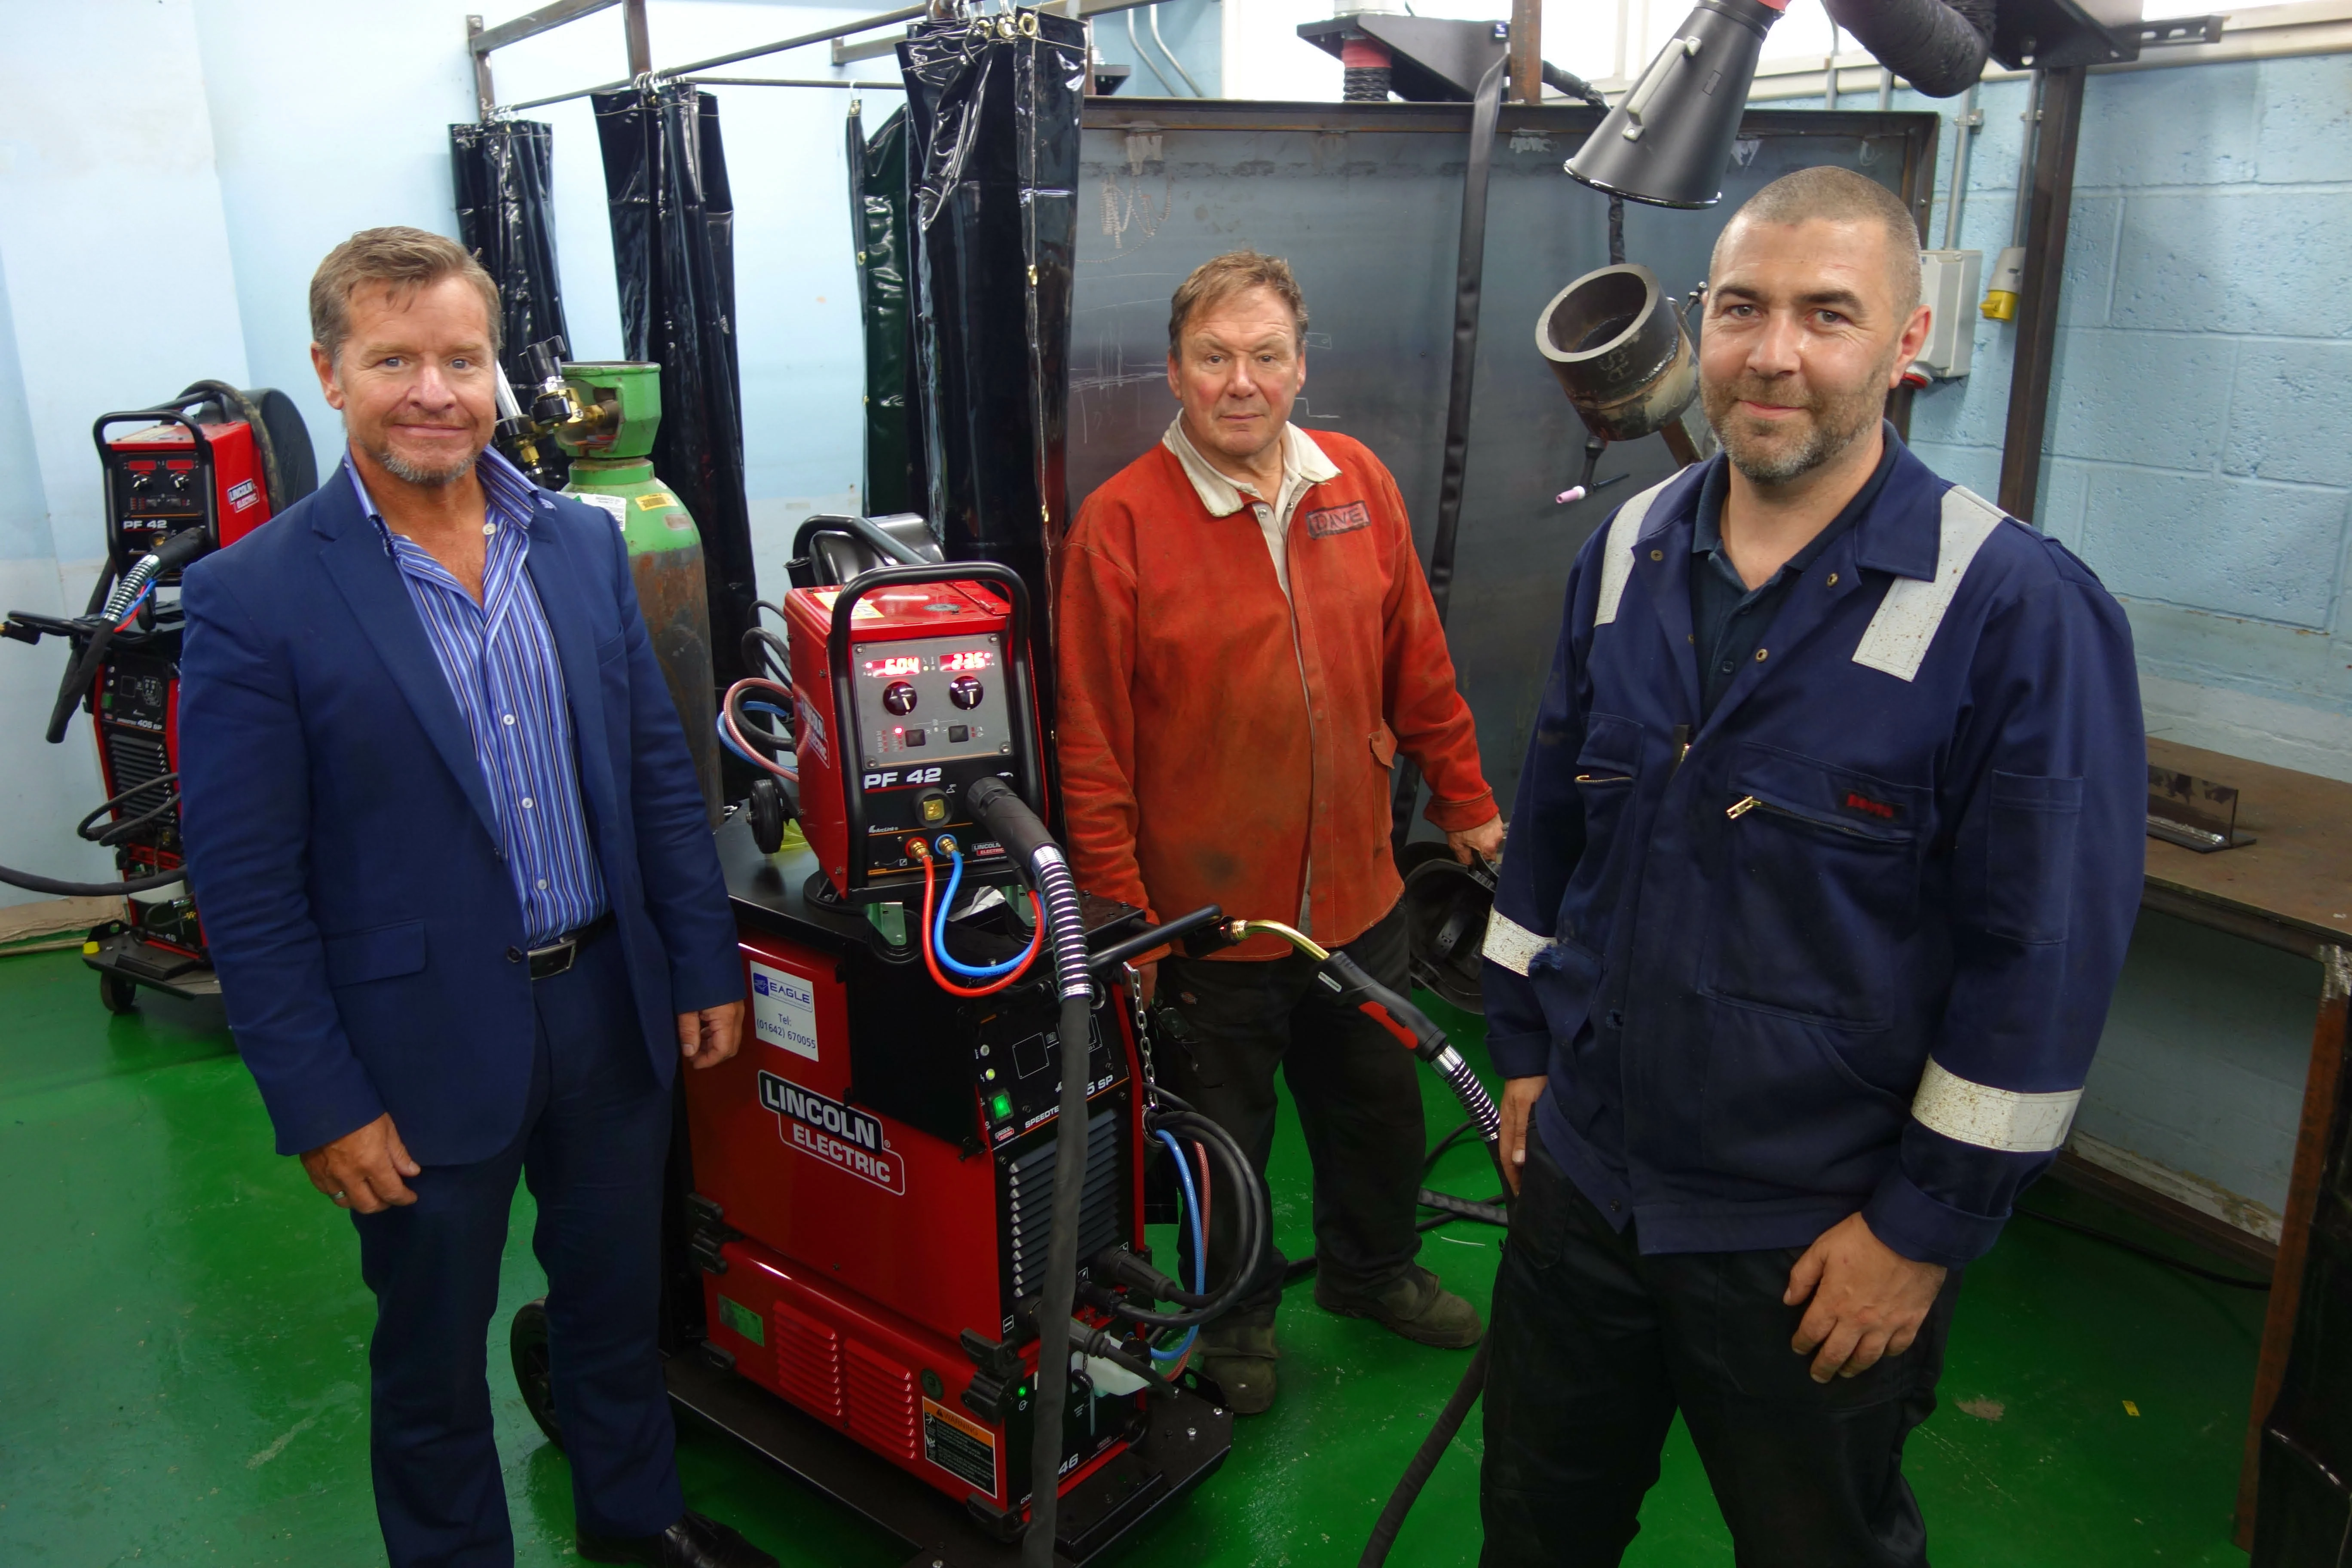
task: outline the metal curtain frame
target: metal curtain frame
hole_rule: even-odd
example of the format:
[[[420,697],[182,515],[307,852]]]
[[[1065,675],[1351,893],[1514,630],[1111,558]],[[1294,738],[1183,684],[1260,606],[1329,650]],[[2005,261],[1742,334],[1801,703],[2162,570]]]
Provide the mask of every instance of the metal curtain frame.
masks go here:
[[[514,112],[625,88],[647,77],[672,80],[757,58],[919,19],[932,13],[931,2],[907,5],[797,36],[660,69],[652,66],[646,11],[648,0],[556,0],[497,26],[486,26],[478,14],[467,17],[467,46],[473,71],[480,118],[486,121],[503,112]],[[488,57],[496,49],[522,41],[616,5],[625,6],[630,74],[624,79],[504,106],[497,102]],[[1080,20],[1156,4],[1158,0],[1048,0],[1038,8]],[[812,80],[738,79],[732,85],[819,86],[884,86],[879,83],[836,83]]]

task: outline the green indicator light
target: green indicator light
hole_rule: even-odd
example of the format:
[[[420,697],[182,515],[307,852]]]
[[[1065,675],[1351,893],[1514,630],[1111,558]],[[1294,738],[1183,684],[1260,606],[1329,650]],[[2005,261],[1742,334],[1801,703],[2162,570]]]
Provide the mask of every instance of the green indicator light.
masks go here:
[[[1012,1107],[1009,1095],[1003,1092],[999,1092],[992,1098],[990,1104],[993,1118],[1000,1120],[1008,1118],[1012,1113]]]

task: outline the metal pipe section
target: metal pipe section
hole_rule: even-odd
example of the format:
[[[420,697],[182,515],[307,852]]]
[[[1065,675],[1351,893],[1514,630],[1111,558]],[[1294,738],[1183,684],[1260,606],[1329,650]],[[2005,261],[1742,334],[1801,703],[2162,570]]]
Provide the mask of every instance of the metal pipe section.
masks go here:
[[[803,35],[656,70],[650,74],[667,80],[769,54],[783,51],[920,18],[929,13],[929,5],[915,5],[819,29]],[[503,106],[509,113],[630,87],[635,77]]]
[[[1196,98],[1205,96],[1174,53],[1166,44],[1159,27],[1157,16],[1159,5],[1153,3],[1147,9],[1147,22],[1155,45],[1167,58],[1171,67]]]
[[[1956,118],[1956,138],[1949,194],[1947,200],[1941,249],[1957,248],[1960,231],[1960,216],[1965,199],[1969,153],[1977,129],[1981,123],[1981,116],[1977,110],[1978,87],[1970,85],[1963,99],[1960,111]]]
[[[1138,60],[1150,69],[1160,84],[1164,96],[1176,97],[1172,84],[1143,48],[1136,27],[1134,8],[1129,8],[1124,20],[1131,49]]]

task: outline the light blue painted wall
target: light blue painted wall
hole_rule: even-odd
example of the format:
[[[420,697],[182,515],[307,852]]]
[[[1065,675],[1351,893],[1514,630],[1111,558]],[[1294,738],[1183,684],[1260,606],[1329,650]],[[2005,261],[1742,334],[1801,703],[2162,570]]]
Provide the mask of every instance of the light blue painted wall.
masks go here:
[[[1153,41],[1150,19],[1156,11],[1160,37],[1205,97],[1218,97],[1223,92],[1223,15],[1224,5],[1249,5],[1252,0],[1164,0],[1160,5],[1095,18],[1093,25],[1097,50],[1105,61],[1133,66],[1133,74],[1120,91],[1123,97],[1191,97],[1187,84],[1170,68]],[[1136,44],[1139,44],[1147,64],[1138,63]],[[1129,22],[1132,17],[1134,43],[1130,43]]]
[[[2352,342],[2337,297],[2352,226],[2352,55],[2094,75],[2087,85],[2037,523],[2081,554],[2126,605],[2136,634],[2150,733],[2289,767],[2352,780],[2352,638],[2347,617],[2347,499],[2352,500]],[[2168,918],[2147,914],[2138,928],[2077,1121],[2078,1131],[2276,1215],[2284,1206],[2317,996],[2317,965]],[[1997,489],[2015,328],[1976,318],[1974,374],[1919,394],[1911,418],[1914,448],[1939,471],[1990,497]],[[1992,256],[2009,241],[2027,83],[1986,86],[1959,244]],[[1947,118],[1931,237],[1940,238],[1954,131]],[[1957,104],[1903,94],[1897,106],[1953,112]]]
[[[149,405],[202,376],[287,389],[301,405],[324,467],[340,457],[339,426],[319,395],[308,360],[307,280],[322,254],[358,227],[395,222],[455,233],[446,126],[475,115],[463,17],[479,0],[408,0],[395,7],[332,0],[77,0],[70,5],[14,7],[0,81],[11,108],[0,141],[0,608],[78,609],[98,565],[100,493],[89,424],[104,409]],[[849,91],[717,88],[737,206],[738,313],[755,541],[779,568],[792,520],[806,510],[852,503],[862,463],[856,397],[861,376],[841,133]],[[108,859],[73,838],[70,826],[101,795],[88,742],[79,728],[56,749],[37,741],[63,663],[61,647],[0,644],[0,740],[13,761],[0,773],[0,862],[61,876],[103,877]],[[611,358],[622,346],[600,164],[590,110],[577,102],[553,107],[559,257],[576,353]],[[870,14],[873,6],[661,0],[651,17],[656,62],[678,63]],[[617,8],[495,56],[499,96],[509,102],[615,79],[626,67]],[[894,79],[887,60],[835,70],[820,46],[733,67],[740,75]],[[878,122],[904,95],[867,92],[867,124]],[[32,897],[0,887],[0,906]]]
[[[2152,734],[2343,779],[2352,779],[2352,626],[2347,620],[2347,500],[2352,500],[2352,331],[2339,303],[2352,222],[2352,56],[2339,55],[2092,76],[2086,91],[2038,524],[2081,553],[2127,606],[2135,629]],[[1921,394],[1913,406],[1914,445],[1939,470],[1990,496],[1997,485],[2013,326],[1978,321],[1975,375]],[[1962,243],[1991,256],[2007,241],[2027,84],[2009,81],[1984,89],[1985,132],[1973,153]],[[1948,170],[1951,126],[1940,140]]]

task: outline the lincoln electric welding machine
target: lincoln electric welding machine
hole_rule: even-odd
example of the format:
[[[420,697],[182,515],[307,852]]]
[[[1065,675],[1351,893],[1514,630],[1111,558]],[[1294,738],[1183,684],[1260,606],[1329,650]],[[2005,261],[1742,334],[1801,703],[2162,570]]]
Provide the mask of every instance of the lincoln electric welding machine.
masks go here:
[[[156,407],[105,414],[92,426],[104,487],[106,559],[82,616],[12,611],[0,625],[0,636],[29,643],[58,637],[71,648],[45,739],[61,743],[76,708],[90,712],[108,799],[78,826],[81,838],[113,851],[124,915],[93,929],[83,957],[100,977],[101,998],[111,1012],[131,1011],[141,986],[184,998],[218,994],[199,917],[184,879],[177,786],[179,664],[183,621],[176,596],[181,570],[205,553],[234,544],[315,488],[314,457],[302,416],[284,393],[204,380]],[[49,893],[94,894],[98,886],[30,878],[0,867],[0,879]]]
[[[1045,1300],[1066,1018],[1087,1013],[1082,1189],[1053,1535],[1063,1561],[1092,1559],[1223,1461],[1232,1420],[1216,1400],[1170,1381],[1180,1364],[1115,1315],[1113,1271],[1143,1267],[1144,1072],[1129,994],[1105,978],[1162,938],[1130,907],[1029,886],[1041,857],[985,826],[969,796],[999,779],[1042,817],[1044,765],[1030,677],[1028,594],[1019,574],[992,563],[921,563],[869,570],[842,586],[795,589],[784,601],[792,693],[765,710],[791,718],[804,847],[762,852],[749,812],[734,811],[716,836],[739,922],[753,1026],[735,1058],[682,1077],[691,1163],[669,1298],[672,1396],[918,1548],[922,1562],[1005,1563],[1031,1512]],[[1082,924],[1093,993],[1070,1008],[1067,963],[1037,958],[1045,931]],[[730,691],[724,723],[746,717]]]

